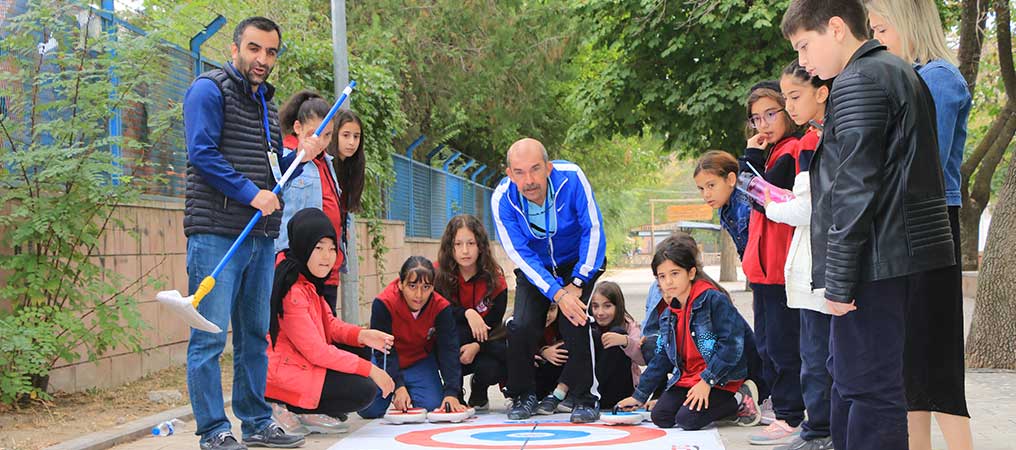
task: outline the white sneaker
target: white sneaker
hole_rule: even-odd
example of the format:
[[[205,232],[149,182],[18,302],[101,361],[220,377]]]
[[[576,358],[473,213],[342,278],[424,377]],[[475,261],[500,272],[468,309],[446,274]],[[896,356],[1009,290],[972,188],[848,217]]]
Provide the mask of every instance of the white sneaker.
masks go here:
[[[349,426],[336,418],[323,414],[304,414],[297,416],[301,425],[305,427],[312,433],[329,434],[334,434],[345,433],[349,431]]]
[[[287,409],[285,405],[273,402],[269,402],[272,408],[272,418],[287,434],[305,436],[311,433],[301,422],[298,416]]]
[[[775,422],[776,418],[771,398],[767,398],[761,402],[761,419],[760,423],[763,425],[769,425]]]

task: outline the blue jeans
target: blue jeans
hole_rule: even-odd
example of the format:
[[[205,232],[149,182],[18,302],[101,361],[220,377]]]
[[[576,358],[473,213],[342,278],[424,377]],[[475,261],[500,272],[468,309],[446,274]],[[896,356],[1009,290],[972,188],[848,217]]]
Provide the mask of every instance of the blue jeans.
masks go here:
[[[401,370],[401,374],[410,396],[413,407],[425,408],[429,411],[439,407],[443,398],[443,386],[439,375],[438,366],[435,356],[432,354],[413,365]],[[366,408],[357,413],[365,419],[372,419],[384,416],[395,394],[390,394],[388,398],[383,398],[379,389],[372,403]],[[380,367],[382,361],[375,361],[374,364]]]
[[[766,285],[753,283],[754,334],[758,353],[762,363],[762,377],[771,390],[772,402],[776,418],[785,421],[790,425],[796,427],[804,420],[805,405],[802,397],[801,380],[800,331],[800,312],[787,306],[785,285]]]
[[[802,423],[801,439],[808,440],[830,437],[830,401],[832,378],[826,366],[829,354],[830,315],[807,309],[800,309],[800,348],[802,364],[800,376],[803,396],[808,414],[807,420]]]
[[[837,450],[895,450],[908,448],[907,409],[903,377],[903,356],[905,336],[905,308],[908,296],[907,276],[891,279],[859,283],[855,290],[856,310],[843,316],[831,318],[829,369],[833,379],[831,398],[831,429],[834,446]]]
[[[235,415],[241,420],[243,437],[251,435],[271,422],[271,409],[264,399],[268,361],[266,353],[270,311],[270,299],[274,270],[274,239],[263,237],[247,237],[216,279],[215,287],[200,303],[197,312],[224,330],[233,323],[233,346],[234,378],[232,394],[232,405]],[[221,432],[230,430],[231,426],[224,409],[219,358],[226,344],[227,332],[211,333],[191,329],[187,355],[187,376],[189,395],[197,426],[196,434],[206,440]],[[187,238],[187,267],[190,293],[194,292],[204,277],[210,274],[232,244],[236,236],[208,234],[195,234]]]

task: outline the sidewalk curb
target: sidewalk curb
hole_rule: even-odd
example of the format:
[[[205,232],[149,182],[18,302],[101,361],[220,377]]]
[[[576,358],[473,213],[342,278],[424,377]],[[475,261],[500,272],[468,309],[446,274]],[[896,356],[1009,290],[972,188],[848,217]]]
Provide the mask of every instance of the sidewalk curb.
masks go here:
[[[132,442],[151,435],[152,428],[162,422],[177,419],[185,421],[193,419],[193,412],[190,404],[135,420],[109,430],[92,433],[42,449],[45,450],[105,450],[121,444]],[[231,403],[231,396],[224,396],[224,407],[229,407]]]

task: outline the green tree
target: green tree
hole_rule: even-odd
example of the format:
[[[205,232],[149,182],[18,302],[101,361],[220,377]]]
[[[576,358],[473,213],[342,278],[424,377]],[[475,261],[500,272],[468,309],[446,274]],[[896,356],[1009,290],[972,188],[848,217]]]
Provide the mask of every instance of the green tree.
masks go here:
[[[968,141],[968,151],[961,168],[961,189],[963,204],[960,210],[961,234],[965,236],[977,236],[981,215],[991,199],[991,194],[998,185],[996,171],[1004,165],[1004,159],[1016,132],[1016,71],[1013,66],[1010,17],[1013,3],[1008,0],[963,0],[960,28],[959,64],[961,70],[975,99],[979,101],[975,106],[972,117],[972,125],[979,125],[978,119],[990,120],[990,126],[983,130],[973,129],[970,137],[980,138],[979,142]],[[978,240],[969,238],[961,241],[962,262],[965,270],[976,270],[978,266]],[[994,12],[994,35],[997,52],[986,51],[982,49],[989,12]]]
[[[967,366],[993,368],[1016,369],[1016,326],[1016,285],[1014,285],[1012,248],[1013,238],[1016,234],[1016,164],[1010,163],[1008,174],[1001,187],[996,212],[989,230],[983,265],[978,276],[977,301],[966,347]],[[1016,72],[1014,68],[1011,35],[1011,3],[1007,0],[993,0],[993,8],[1001,83],[999,90],[1005,93],[1005,105],[994,119],[990,128],[962,166],[964,203],[961,213],[963,243],[972,241],[976,258],[977,233],[968,229],[978,230],[964,211],[976,208],[977,217],[985,206],[990,195],[991,181],[1016,132]],[[965,7],[975,11],[980,0],[965,0]],[[961,59],[961,67],[970,68],[969,59]],[[969,32],[970,22],[965,19],[963,27]],[[968,85],[978,78],[973,70],[973,78],[968,78]]]
[[[574,28],[568,7],[560,2],[519,0],[467,2],[444,0],[420,1],[379,0],[368,2],[349,3],[350,45],[354,53],[387,61],[397,72],[403,108],[411,126],[401,143],[403,147],[420,134],[427,135],[431,143],[445,143],[493,168],[502,167],[503,157],[509,145],[522,136],[537,137],[550,148],[559,147],[574,119],[565,102],[568,84],[572,78],[568,60],[575,46]]]
[[[648,2],[637,0],[589,0],[575,8],[588,42],[586,57],[594,62],[595,70],[585,72],[572,98],[581,113],[581,119],[573,130],[574,137],[640,133],[644,130],[664,137],[667,148],[690,155],[713,147],[736,151],[744,146],[743,131],[746,117],[744,103],[748,88],[756,82],[777,77],[781,69],[796,57],[779,30],[779,22],[789,1],[747,2],[736,0],[697,0],[681,2]]]

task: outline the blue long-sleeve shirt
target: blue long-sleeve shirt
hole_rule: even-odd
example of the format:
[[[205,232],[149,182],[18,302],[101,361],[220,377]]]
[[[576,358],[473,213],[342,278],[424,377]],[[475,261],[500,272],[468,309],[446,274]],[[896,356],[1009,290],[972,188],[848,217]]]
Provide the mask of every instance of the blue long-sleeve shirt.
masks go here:
[[[205,78],[199,78],[190,87],[185,95],[183,107],[184,113],[185,137],[189,160],[205,181],[231,199],[249,205],[260,190],[253,182],[237,171],[223,156],[218,150],[224,121],[224,97],[215,81]],[[280,148],[274,149],[279,155],[281,170],[285,171],[295,159],[295,153],[283,156]],[[266,85],[260,84],[257,93],[250,94],[260,103],[260,97],[266,94]],[[222,69],[237,72],[233,65],[228,63]],[[302,169],[298,168],[294,176]]]

